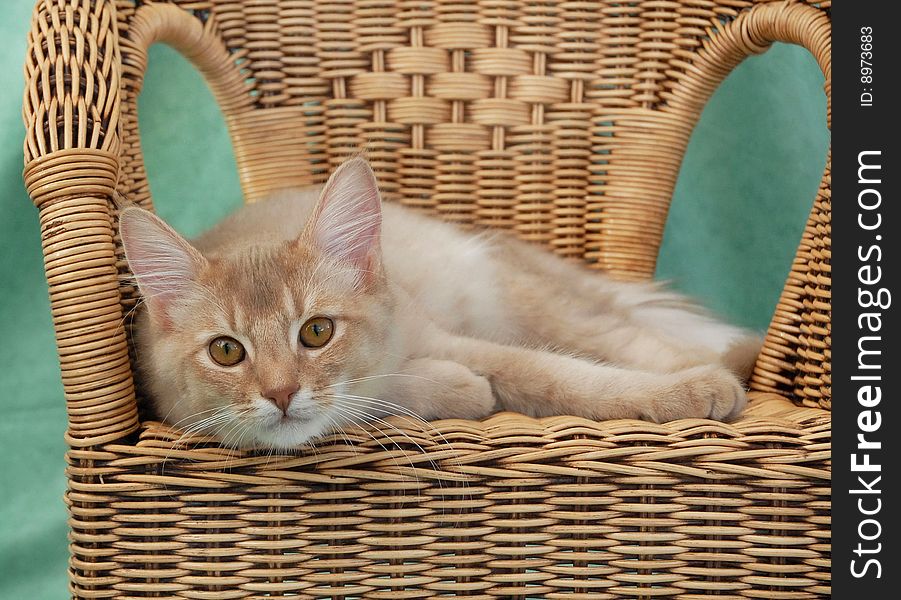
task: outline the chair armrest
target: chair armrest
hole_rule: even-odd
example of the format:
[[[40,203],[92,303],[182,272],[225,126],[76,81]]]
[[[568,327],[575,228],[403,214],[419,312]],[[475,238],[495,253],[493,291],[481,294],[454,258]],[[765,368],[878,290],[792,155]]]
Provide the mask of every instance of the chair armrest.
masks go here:
[[[751,379],[751,388],[758,391],[773,392],[786,396],[800,404],[831,410],[831,149],[819,188],[791,269],[768,330],[764,346]],[[774,2],[755,6],[748,14],[739,31],[749,44],[767,44],[773,41],[782,41],[803,46],[811,52],[824,74],[827,103],[826,124],[831,130],[831,20],[828,13],[829,3],[821,3],[817,8],[808,4],[788,2]]]
[[[91,446],[122,437],[139,426],[119,290],[119,267],[114,240],[112,199],[119,174],[120,56],[113,1],[43,0],[35,8],[26,57],[23,117],[26,129],[24,178],[29,195],[39,210],[44,259],[69,420],[67,437],[71,447]]]

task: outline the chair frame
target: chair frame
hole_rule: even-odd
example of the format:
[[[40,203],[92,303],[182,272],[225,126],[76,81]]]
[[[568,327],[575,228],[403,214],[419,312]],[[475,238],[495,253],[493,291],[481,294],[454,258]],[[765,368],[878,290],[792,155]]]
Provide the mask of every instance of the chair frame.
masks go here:
[[[405,0],[38,0],[25,64],[25,184],[37,207],[67,408],[71,594],[76,598],[428,598],[456,595],[479,598],[636,597],[816,598],[830,595],[831,219],[830,155],[803,237],[751,380],[751,408],[732,425],[694,418],[660,425],[635,421],[596,422],[567,416],[536,419],[506,412],[481,421],[440,420],[426,428],[398,419],[322,439],[315,450],[281,457],[221,448],[214,441],[141,418],[126,317],[138,302],[118,236],[116,202],[122,196],[152,210],[137,124],[137,103],[152,43],[172,44],[203,73],[226,117],[247,202],[257,201],[276,190],[321,182],[347,155],[365,148],[380,178],[384,196],[464,225],[505,228],[552,251],[623,279],[642,280],[652,274],[675,181],[692,130],[712,92],[739,62],[779,41],[805,46],[825,73],[831,127],[831,25],[828,1],[662,0],[648,2],[479,0],[409,2]]]

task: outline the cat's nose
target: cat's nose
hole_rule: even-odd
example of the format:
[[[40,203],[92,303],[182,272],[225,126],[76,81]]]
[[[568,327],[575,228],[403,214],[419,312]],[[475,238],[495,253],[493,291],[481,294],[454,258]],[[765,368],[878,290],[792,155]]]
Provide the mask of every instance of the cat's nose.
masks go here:
[[[263,392],[262,395],[274,404],[286,415],[293,395],[299,390],[299,386],[295,385],[290,385],[268,390]]]

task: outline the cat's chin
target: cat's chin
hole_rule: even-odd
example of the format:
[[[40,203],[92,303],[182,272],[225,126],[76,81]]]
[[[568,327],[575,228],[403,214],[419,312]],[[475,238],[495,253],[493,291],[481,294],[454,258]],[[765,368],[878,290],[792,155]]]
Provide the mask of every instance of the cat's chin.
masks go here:
[[[247,434],[245,439],[239,441],[236,446],[245,449],[278,450],[295,452],[307,444],[312,440],[326,433],[329,429],[327,420],[320,416],[308,419],[293,417],[279,419],[255,428]]]

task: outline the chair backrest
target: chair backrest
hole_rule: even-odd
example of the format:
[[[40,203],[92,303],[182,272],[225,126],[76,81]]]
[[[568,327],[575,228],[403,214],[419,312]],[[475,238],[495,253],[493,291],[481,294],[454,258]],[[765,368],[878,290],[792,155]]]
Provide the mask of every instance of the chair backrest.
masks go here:
[[[117,438],[138,426],[123,314],[134,307],[136,292],[121,276],[128,271],[114,228],[116,195],[151,208],[137,125],[136,106],[151,44],[164,41],[178,49],[204,73],[227,119],[246,199],[253,202],[278,189],[323,181],[330,169],[350,154],[365,150],[378,173],[385,196],[459,223],[512,229],[521,237],[624,279],[645,279],[652,274],[676,177],[691,131],[712,91],[741,60],[779,40],[799,44],[811,50],[824,72],[829,96],[831,36],[828,2],[754,2],[734,0],[644,2],[481,0],[407,2],[403,0],[218,0],[144,4],[127,1],[40,0],[36,8],[27,59],[25,179],[31,197],[40,209],[45,257],[70,418],[70,443],[85,446]],[[830,403],[829,164],[752,382],[755,389],[779,392],[824,407]]]

